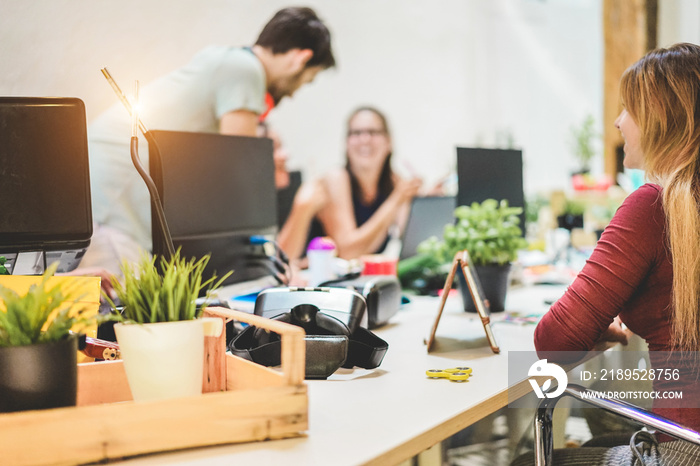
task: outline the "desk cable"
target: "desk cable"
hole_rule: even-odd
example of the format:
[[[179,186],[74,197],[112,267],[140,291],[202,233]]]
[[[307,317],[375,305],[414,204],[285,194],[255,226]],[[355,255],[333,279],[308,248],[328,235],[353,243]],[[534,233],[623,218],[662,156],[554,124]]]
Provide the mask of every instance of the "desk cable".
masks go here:
[[[254,235],[250,237],[250,243],[254,245],[262,245],[269,262],[264,262],[264,265],[270,270],[281,285],[288,285],[291,280],[292,274],[288,256],[281,248],[277,242],[262,235]],[[272,251],[269,250],[268,245],[273,247]]]

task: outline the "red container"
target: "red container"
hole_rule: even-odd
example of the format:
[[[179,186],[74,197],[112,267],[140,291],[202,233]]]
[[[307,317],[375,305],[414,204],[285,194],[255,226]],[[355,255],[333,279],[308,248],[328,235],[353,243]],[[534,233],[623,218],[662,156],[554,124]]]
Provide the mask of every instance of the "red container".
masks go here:
[[[374,255],[370,255],[362,256],[361,259],[364,265],[362,275],[390,275],[397,276],[397,259],[379,254]]]

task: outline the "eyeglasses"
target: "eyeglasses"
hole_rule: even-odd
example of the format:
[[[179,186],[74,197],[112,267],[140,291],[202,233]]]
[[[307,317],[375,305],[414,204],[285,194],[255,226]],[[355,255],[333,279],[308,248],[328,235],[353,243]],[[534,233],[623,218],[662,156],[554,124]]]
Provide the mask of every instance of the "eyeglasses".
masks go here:
[[[387,134],[384,130],[378,129],[357,129],[355,130],[349,130],[347,134],[348,138],[359,137],[365,134],[371,137],[374,137]]]

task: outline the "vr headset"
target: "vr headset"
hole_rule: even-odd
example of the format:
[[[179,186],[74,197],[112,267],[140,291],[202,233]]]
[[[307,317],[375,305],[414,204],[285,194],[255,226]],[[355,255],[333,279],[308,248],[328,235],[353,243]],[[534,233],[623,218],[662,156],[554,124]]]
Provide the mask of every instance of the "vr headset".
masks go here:
[[[328,286],[353,289],[362,295],[365,299],[367,306],[367,323],[362,325],[370,329],[374,329],[384,325],[399,311],[402,299],[401,287],[397,277],[390,275],[363,275],[358,277],[328,282]]]
[[[370,369],[380,366],[389,345],[366,328],[366,302],[360,294],[353,290],[341,288],[291,288],[272,288],[261,292],[256,299],[254,314],[303,327],[306,333],[306,379],[325,379],[340,367],[351,368],[355,366]],[[266,366],[280,365],[281,343],[279,335],[249,325],[232,339],[228,346],[232,354]]]

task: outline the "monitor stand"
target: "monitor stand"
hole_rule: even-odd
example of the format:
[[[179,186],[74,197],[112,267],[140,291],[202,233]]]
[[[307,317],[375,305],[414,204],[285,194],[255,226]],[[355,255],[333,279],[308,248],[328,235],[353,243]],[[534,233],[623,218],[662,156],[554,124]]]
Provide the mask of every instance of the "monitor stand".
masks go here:
[[[78,247],[75,249],[68,248],[63,250],[41,250],[13,252],[4,252],[0,248],[0,256],[4,256],[7,260],[5,266],[11,275],[42,275],[46,270],[47,266],[58,261],[57,273],[63,273],[72,271],[78,266],[85,252],[85,248]]]
[[[46,266],[45,253],[42,251],[26,251],[17,253],[14,263],[11,267],[11,275],[41,275],[45,270]]]

